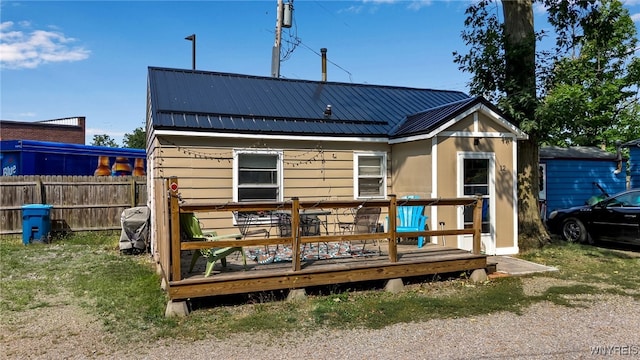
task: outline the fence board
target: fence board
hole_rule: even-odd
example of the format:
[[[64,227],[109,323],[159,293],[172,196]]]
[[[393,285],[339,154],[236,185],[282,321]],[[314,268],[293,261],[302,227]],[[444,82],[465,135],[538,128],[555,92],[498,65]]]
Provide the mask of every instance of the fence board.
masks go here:
[[[48,204],[53,206],[51,213],[52,229],[63,228],[74,231],[112,230],[121,228],[120,219],[122,211],[128,208],[136,206],[143,206],[147,204],[147,194],[146,177],[134,177],[128,176],[118,177],[72,176],[16,176],[14,177],[0,177],[0,235],[17,234],[22,232],[22,206],[26,204]]]

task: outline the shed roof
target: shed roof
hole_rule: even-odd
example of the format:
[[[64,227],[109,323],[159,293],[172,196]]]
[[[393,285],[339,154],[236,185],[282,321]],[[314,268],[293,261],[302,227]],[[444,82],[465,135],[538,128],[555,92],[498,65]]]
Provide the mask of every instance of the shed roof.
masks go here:
[[[555,146],[550,146],[546,147],[541,147],[539,153],[539,159],[572,159],[595,160],[617,160],[617,155],[613,153],[608,152],[597,147],[587,146],[578,146],[566,148]]]
[[[286,134],[343,136],[398,137],[422,133],[447,120],[477,99],[458,91],[440,90],[387,86],[285,79],[205,71],[149,67],[148,82],[152,116],[152,126],[157,129],[228,132],[232,133],[255,132],[263,134]],[[325,115],[326,106],[331,104],[331,115]]]
[[[640,147],[640,139],[636,139],[622,144],[622,147]]]

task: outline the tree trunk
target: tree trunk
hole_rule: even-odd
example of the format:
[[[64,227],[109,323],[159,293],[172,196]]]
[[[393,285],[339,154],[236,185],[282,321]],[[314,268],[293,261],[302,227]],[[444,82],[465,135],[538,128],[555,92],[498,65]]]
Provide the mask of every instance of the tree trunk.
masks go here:
[[[505,57],[506,61],[505,80],[508,107],[513,118],[519,126],[526,122],[531,122],[535,119],[536,99],[535,54],[535,39],[532,0],[502,0],[503,8],[505,36]],[[549,236],[541,220],[538,205],[538,166],[539,160],[538,137],[534,129],[529,132],[529,139],[518,143],[518,210],[519,246],[521,250],[525,250],[542,246],[549,241]]]

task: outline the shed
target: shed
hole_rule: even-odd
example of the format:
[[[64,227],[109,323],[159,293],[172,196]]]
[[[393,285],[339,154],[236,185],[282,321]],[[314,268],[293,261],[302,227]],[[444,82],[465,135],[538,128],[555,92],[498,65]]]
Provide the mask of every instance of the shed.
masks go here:
[[[525,134],[515,126],[492,104],[482,97],[472,97],[458,91],[287,79],[205,71],[149,67],[147,117],[149,186],[152,193],[152,240],[162,234],[162,219],[166,219],[166,210],[157,201],[165,201],[163,181],[172,176],[180,177],[180,197],[188,203],[208,202],[283,201],[297,196],[302,201],[386,199],[389,194],[427,198],[461,197],[482,194],[486,203],[483,221],[482,247],[486,254],[514,254],[518,252],[516,177],[518,140],[526,138]],[[428,226],[432,229],[471,227],[471,209],[460,208],[440,209],[435,205],[428,210]],[[233,219],[214,216],[199,218],[207,228],[216,228],[220,234],[233,231]],[[471,236],[459,235],[457,239],[458,248],[471,249]],[[431,242],[442,241],[432,237]]]
[[[544,220],[553,209],[557,209],[584,205],[592,196],[599,196],[605,193],[612,194],[626,189],[625,161],[620,155],[608,152],[597,147],[585,147],[581,146],[566,148],[552,146],[541,148],[539,153],[541,178],[539,197],[542,203],[541,214]]]

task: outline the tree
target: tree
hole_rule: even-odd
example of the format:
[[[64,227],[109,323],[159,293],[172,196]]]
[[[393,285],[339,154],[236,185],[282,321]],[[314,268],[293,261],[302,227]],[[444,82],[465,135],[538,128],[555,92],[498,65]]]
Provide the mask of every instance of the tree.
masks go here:
[[[512,118],[516,125],[529,135],[529,139],[518,144],[518,212],[520,247],[526,248],[543,244],[549,239],[537,212],[537,166],[539,144],[597,145],[609,139],[632,140],[638,133],[638,115],[637,94],[640,83],[640,65],[637,58],[627,59],[636,45],[635,28],[627,12],[617,0],[542,1],[548,10],[549,22],[554,28],[556,39],[555,51],[536,51],[536,41],[548,34],[535,32],[533,24],[532,0],[502,1],[504,22],[500,21],[492,6],[499,6],[492,0],[483,0],[468,7],[462,38],[471,49],[465,55],[454,53],[454,60],[462,70],[473,74],[470,86],[472,94],[484,96],[495,103]]]
[[[116,147],[117,149],[118,145],[116,143],[109,135],[104,134],[102,135],[95,135],[93,136],[93,140],[91,145],[95,146]]]
[[[509,115],[516,125],[528,134],[529,138],[520,142],[518,146],[518,208],[519,246],[523,249],[538,247],[548,242],[549,237],[539,216],[537,195],[538,173],[538,157],[539,129],[535,120],[535,112],[537,104],[536,93],[536,35],[533,24],[533,5],[531,0],[502,1],[504,22],[500,22],[495,12],[491,12],[487,9],[493,2],[489,0],[483,0],[468,7],[465,25],[469,29],[462,32],[462,38],[470,48],[469,53],[465,55],[454,53],[454,62],[458,63],[461,70],[472,73],[471,92],[476,95],[482,95],[495,102],[503,111]]]
[[[638,87],[640,83],[639,60],[632,55],[637,45],[636,28],[627,11],[619,1],[604,0],[600,2],[578,2],[571,12],[552,1],[549,5],[549,22],[557,29],[574,29],[570,32],[558,32],[556,43],[556,57],[553,62],[555,66],[550,69],[545,84],[545,96],[537,113],[543,127],[549,129],[546,143],[563,146],[572,145],[595,146],[606,145],[612,150],[617,139],[624,142],[637,138],[638,121],[637,115]]]
[[[141,127],[139,127],[134,130],[132,134],[126,133],[123,140],[123,147],[130,148],[142,149],[146,149],[146,131]]]

